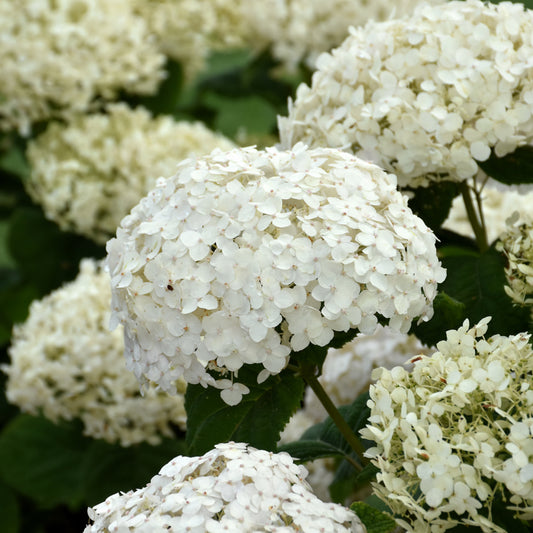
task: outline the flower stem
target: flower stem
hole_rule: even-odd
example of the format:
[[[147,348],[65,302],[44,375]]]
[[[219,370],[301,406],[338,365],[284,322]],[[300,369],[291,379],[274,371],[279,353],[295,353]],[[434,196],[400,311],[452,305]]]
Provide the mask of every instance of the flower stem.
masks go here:
[[[464,181],[459,185],[468,217],[474,232],[479,249],[483,254],[489,247],[487,238],[486,229],[483,222],[483,217],[480,211],[479,217],[475,209],[470,192],[470,186]]]
[[[362,466],[368,462],[364,457],[365,449],[361,442],[349,426],[333,403],[328,395],[318,380],[315,372],[316,368],[314,365],[302,365],[300,362],[299,372],[303,379],[311,388],[337,427],[352,449],[357,454],[360,464],[352,460],[350,462],[357,470],[362,471]]]

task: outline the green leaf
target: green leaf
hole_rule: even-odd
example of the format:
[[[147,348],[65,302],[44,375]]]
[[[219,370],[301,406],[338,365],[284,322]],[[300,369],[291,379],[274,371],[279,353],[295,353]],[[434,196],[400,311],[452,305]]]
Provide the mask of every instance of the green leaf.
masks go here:
[[[244,384],[250,389],[250,393],[244,396],[237,406],[229,406],[221,399],[219,390],[210,387],[204,388],[200,385],[189,385],[186,392],[187,430],[186,441],[189,447],[188,451],[190,455],[200,455],[213,448],[215,444],[230,441],[245,442],[257,448],[274,451],[281,431],[292,415],[300,405],[304,389],[304,382],[291,371],[286,370],[260,384],[257,383],[257,376],[263,365],[247,365],[238,371],[238,382]]]
[[[351,504],[350,509],[357,514],[361,521],[365,526],[368,533],[388,533],[392,531],[396,528],[396,522],[391,516],[362,501],[356,501]]]
[[[9,231],[9,222],[1,219],[0,224],[0,268],[13,268],[16,264],[9,250],[7,239]]]
[[[434,315],[430,321],[413,325],[410,332],[416,335],[422,342],[428,346],[434,346],[439,341],[444,339],[446,331],[450,329],[455,329],[459,327],[466,317],[465,313],[466,305],[462,302],[449,296],[449,295],[442,291],[438,293],[433,302]]]
[[[410,190],[414,195],[409,199],[408,204],[414,213],[418,216],[435,232],[447,218],[454,198],[458,195],[458,185],[454,182],[446,181],[435,182],[426,187],[420,187]]]
[[[84,453],[90,441],[82,436],[80,427],[73,424],[65,424],[57,425],[43,418],[24,415],[20,415],[8,424],[0,436],[0,476],[6,484],[45,507],[51,507],[61,504],[66,504],[74,508],[80,506],[83,496],[83,470],[82,466]]]
[[[16,176],[24,180],[28,179],[30,172],[30,168],[24,153],[23,148],[13,143],[9,150],[0,155],[0,169]]]
[[[464,304],[464,312],[472,326],[485,316],[493,316],[488,326],[488,335],[493,335],[497,333],[503,335],[513,335],[528,329],[529,313],[527,309],[515,306],[510,298],[505,294],[504,287],[506,281],[504,269],[505,261],[504,256],[491,247],[487,252],[474,254],[468,249],[462,255],[455,250],[453,255],[446,255],[444,248],[444,256],[442,262],[447,271],[447,277],[439,288],[451,298]]]
[[[237,98],[231,98],[223,96],[213,92],[207,92],[204,97],[204,104],[216,111],[216,117],[214,121],[214,125],[215,129],[230,137],[234,137],[242,131],[248,134],[267,134],[273,131],[276,125],[277,117],[276,109],[267,100],[255,95]]]
[[[219,51],[212,52],[208,58],[206,67],[198,78],[197,83],[204,82],[208,79],[225,75],[230,74],[243,69],[250,63],[253,57],[251,50],[247,49],[235,49],[231,50]]]
[[[326,442],[318,440],[299,440],[279,446],[279,451],[283,451],[288,453],[295,459],[301,462],[306,462],[325,457],[342,457],[345,455],[344,451]]]
[[[6,485],[0,481],[0,498],[2,514],[1,519],[1,531],[4,533],[16,533],[19,531],[20,521],[20,513],[17,498],[14,492]]]
[[[137,444],[126,448],[101,441],[93,441],[85,456],[83,468],[84,499],[86,504],[91,506],[104,500],[109,496],[120,491],[124,492],[145,486],[158,471],[166,464],[178,455],[185,455],[186,447],[184,441],[165,439],[161,444],[154,446],[144,443]]]
[[[502,157],[497,157],[493,152],[487,161],[482,162],[478,162],[478,164],[486,174],[498,181],[507,185],[514,184],[529,184],[533,183],[533,146],[527,145],[518,148],[513,152]]]

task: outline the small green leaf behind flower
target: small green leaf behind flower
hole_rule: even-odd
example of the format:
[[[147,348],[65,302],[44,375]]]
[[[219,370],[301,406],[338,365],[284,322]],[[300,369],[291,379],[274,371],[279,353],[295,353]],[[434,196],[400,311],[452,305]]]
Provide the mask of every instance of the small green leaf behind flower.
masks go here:
[[[393,531],[396,527],[395,520],[388,514],[362,501],[356,501],[351,504],[350,509],[356,513],[366,528],[367,533],[388,533]]]

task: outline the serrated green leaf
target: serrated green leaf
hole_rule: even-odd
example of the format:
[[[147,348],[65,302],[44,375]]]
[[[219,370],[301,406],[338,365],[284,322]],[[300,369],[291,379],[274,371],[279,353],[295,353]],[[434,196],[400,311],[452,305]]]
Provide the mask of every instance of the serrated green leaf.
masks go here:
[[[456,254],[449,256],[445,255],[442,261],[443,265],[447,270],[447,277],[439,288],[451,298],[465,304],[465,317],[469,318],[471,326],[484,317],[492,315],[492,319],[488,326],[488,335],[498,334],[505,335],[512,335],[527,330],[529,322],[529,311],[514,305],[510,298],[505,294],[504,287],[506,281],[504,269],[505,261],[504,256],[492,248],[483,253],[472,254],[469,249],[464,255]]]
[[[24,415],[20,415],[9,423],[0,435],[0,477],[9,486],[25,495],[44,507],[50,507],[60,504],[66,504],[74,508],[80,506],[83,498],[83,455],[91,441],[82,436],[80,427],[72,424],[57,425],[43,418]]]
[[[529,184],[533,183],[533,146],[527,145],[518,148],[513,152],[502,157],[497,157],[493,152],[487,161],[481,162],[477,163],[487,175],[500,182],[508,185],[513,184]]]
[[[93,441],[84,458],[83,490],[85,503],[91,506],[104,500],[109,496],[120,491],[124,492],[145,486],[159,471],[162,467],[176,456],[185,454],[186,446],[184,441],[165,439],[161,444],[154,446],[144,443],[137,444],[126,448],[101,441]]]
[[[300,405],[304,389],[304,382],[291,371],[286,370],[260,384],[257,383],[257,376],[263,365],[251,365],[239,369],[238,382],[244,384],[250,389],[250,393],[244,396],[237,406],[229,406],[221,399],[219,390],[210,387],[204,388],[200,385],[189,385],[186,392],[187,430],[186,441],[189,447],[187,452],[191,455],[200,455],[213,448],[215,444],[230,441],[245,442],[257,448],[274,451],[281,431],[292,415]]]
[[[388,533],[392,531],[396,528],[396,522],[391,516],[377,509],[362,501],[357,501],[351,504],[350,509],[357,514],[361,521],[365,526],[368,533]]]
[[[445,338],[446,331],[450,329],[455,329],[461,325],[465,318],[466,305],[462,302],[451,297],[443,291],[438,293],[433,302],[434,315],[430,321],[417,324],[413,324],[410,332],[416,335],[422,342],[428,346],[434,346],[436,343]]]

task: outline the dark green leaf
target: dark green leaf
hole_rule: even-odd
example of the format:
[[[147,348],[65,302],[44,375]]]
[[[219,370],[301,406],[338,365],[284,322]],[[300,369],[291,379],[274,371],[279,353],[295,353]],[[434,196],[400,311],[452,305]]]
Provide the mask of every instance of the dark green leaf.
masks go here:
[[[93,505],[102,501],[112,494],[121,491],[125,492],[145,486],[159,471],[162,467],[176,456],[185,454],[186,448],[184,441],[165,439],[161,444],[154,446],[144,443],[131,446],[126,448],[101,441],[93,441],[84,458],[84,498],[87,505]]]
[[[343,451],[328,443],[318,440],[299,440],[279,446],[279,451],[283,451],[289,453],[293,458],[302,462],[306,462],[325,457],[341,457],[345,455]]]
[[[439,341],[444,339],[446,331],[450,329],[455,329],[460,326],[466,317],[465,312],[466,307],[465,304],[451,297],[447,293],[440,291],[433,301],[434,315],[430,321],[418,324],[414,324],[411,329],[411,333],[414,333],[422,342],[428,346],[434,346]]]
[[[421,218],[429,227],[435,231],[439,228],[448,216],[453,200],[458,195],[458,188],[456,182],[446,181],[435,182],[426,187],[420,187],[411,190],[413,197],[409,199],[408,204],[415,214]]]
[[[522,147],[518,147],[515,151],[502,157],[497,157],[493,152],[487,161],[482,162],[478,162],[478,164],[486,174],[490,176],[496,180],[508,185],[513,184],[529,184],[533,183],[533,146],[527,145]]]
[[[1,513],[2,515],[0,519],[1,523],[1,529],[2,533],[17,533],[19,530],[20,518],[19,505],[15,493],[6,485],[0,481],[0,491]]]
[[[82,436],[80,427],[72,424],[57,425],[43,418],[21,415],[8,424],[0,436],[0,476],[6,484],[45,507],[50,507],[64,503],[72,507],[80,506],[83,496],[83,455],[91,441]]]
[[[510,298],[505,294],[504,287],[506,280],[504,270],[505,259],[503,255],[491,248],[487,252],[474,254],[468,249],[463,255],[454,251],[454,255],[447,255],[444,251],[443,265],[447,270],[447,277],[440,287],[449,297],[465,305],[465,315],[472,325],[479,321],[482,317],[493,316],[488,326],[488,334],[512,335],[527,330],[529,321],[529,310],[514,306]]]
[[[9,150],[0,155],[0,169],[16,176],[24,180],[28,178],[30,173],[30,169],[23,150],[20,146],[13,144]]]
[[[380,510],[373,507],[362,501],[357,501],[351,504],[350,509],[356,513],[365,526],[368,533],[388,533],[392,531],[396,528],[395,520],[389,515],[384,513]]]
[[[230,441],[245,442],[255,447],[267,450],[275,450],[280,433],[287,422],[300,405],[304,389],[304,382],[292,372],[288,370],[271,377],[261,384],[257,384],[257,376],[262,367],[261,365],[251,365],[239,369],[238,382],[244,384],[250,389],[250,393],[244,396],[237,406],[229,406],[221,399],[219,390],[210,387],[204,388],[200,385],[188,385],[185,405],[187,413],[188,425],[186,438],[190,455],[202,454],[213,448],[215,444]]]

